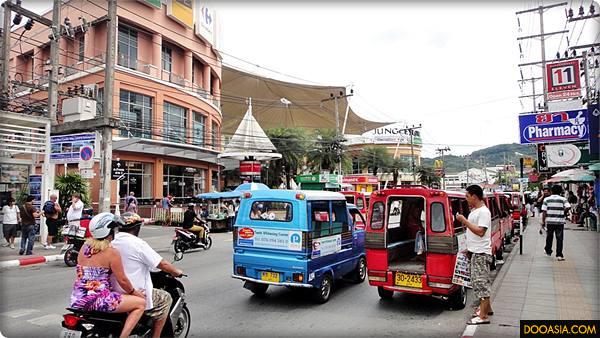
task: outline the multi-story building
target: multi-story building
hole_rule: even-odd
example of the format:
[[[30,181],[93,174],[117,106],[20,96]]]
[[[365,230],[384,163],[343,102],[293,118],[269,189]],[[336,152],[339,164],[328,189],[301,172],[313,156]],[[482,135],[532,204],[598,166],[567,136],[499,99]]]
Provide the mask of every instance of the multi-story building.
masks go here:
[[[113,131],[113,159],[124,161],[126,170],[122,180],[113,182],[113,191],[118,190],[122,196],[133,191],[140,200],[149,202],[168,194],[178,197],[189,196],[219,188],[219,163],[216,156],[221,148],[220,139],[222,116],[220,108],[221,76],[221,57],[215,47],[218,39],[214,12],[197,2],[139,0],[118,2],[117,49],[113,107],[114,117],[119,119],[119,128]],[[107,30],[107,1],[70,0],[63,3],[61,10],[61,22],[70,21],[69,33],[61,37],[59,45],[59,91],[64,93],[85,85],[93,94],[99,108],[102,104]],[[51,30],[36,23],[30,31],[20,28],[12,32],[13,38],[10,63],[11,79],[23,82],[22,86],[16,85],[13,90],[15,97],[27,96],[33,100],[48,98],[44,87],[48,82]],[[90,179],[93,200],[97,202],[99,178]],[[77,170],[77,162],[57,166],[57,175],[66,170]],[[52,11],[42,15],[52,20]],[[95,163],[94,170],[99,174],[99,163]],[[95,155],[99,157],[99,146]]]

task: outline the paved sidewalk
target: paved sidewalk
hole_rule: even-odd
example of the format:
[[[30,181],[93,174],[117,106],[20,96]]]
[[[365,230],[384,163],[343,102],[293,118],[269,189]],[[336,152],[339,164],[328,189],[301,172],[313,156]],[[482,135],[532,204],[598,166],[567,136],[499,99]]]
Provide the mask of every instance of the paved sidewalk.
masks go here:
[[[519,337],[519,320],[524,319],[546,319],[550,320],[573,319],[600,319],[599,292],[599,271],[598,258],[600,239],[600,233],[593,231],[587,231],[570,223],[566,225],[564,233],[564,249],[565,261],[557,261],[555,256],[549,257],[544,254],[545,237],[539,234],[539,218],[530,219],[530,223],[523,236],[523,255],[519,255],[518,243],[506,263],[504,274],[493,283],[492,305],[495,315],[491,317],[491,325],[478,325],[474,337]]]
[[[39,256],[43,256],[60,254],[61,249],[64,243],[55,243],[54,245],[57,249],[45,249],[41,243],[36,241],[34,244],[34,247],[32,251],[32,255],[19,255],[20,245],[20,238],[17,238],[15,242],[15,248],[11,249],[10,247],[0,247],[0,262],[3,261],[15,260],[19,259],[30,258]],[[2,244],[4,244],[6,240],[2,239]]]

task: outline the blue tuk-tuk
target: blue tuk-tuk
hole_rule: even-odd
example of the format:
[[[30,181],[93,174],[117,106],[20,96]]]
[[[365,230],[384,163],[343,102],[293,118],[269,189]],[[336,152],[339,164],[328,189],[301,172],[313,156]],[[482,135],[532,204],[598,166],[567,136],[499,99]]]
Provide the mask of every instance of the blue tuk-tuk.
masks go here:
[[[357,208],[347,206],[345,196],[337,192],[314,191],[270,190],[247,192],[243,193],[234,231],[233,277],[245,281],[244,287],[256,294],[264,294],[270,285],[305,288],[311,288],[316,302],[323,303],[328,301],[334,280],[343,277],[348,277],[357,283],[363,282],[366,276],[365,239],[364,227],[355,227],[355,223],[365,222]]]

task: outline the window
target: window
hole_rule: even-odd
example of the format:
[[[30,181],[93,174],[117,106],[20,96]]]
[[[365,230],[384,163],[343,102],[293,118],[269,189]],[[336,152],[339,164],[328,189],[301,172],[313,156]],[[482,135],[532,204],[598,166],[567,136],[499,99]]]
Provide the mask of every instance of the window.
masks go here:
[[[152,138],[152,122],[153,98],[148,96],[124,90],[120,90],[120,106],[119,104],[121,122],[124,124],[125,128],[121,130],[121,136],[126,137]]]
[[[446,229],[446,221],[443,203],[435,202],[431,204],[431,228],[433,232],[444,232]]]
[[[499,210],[496,201],[497,200],[493,197],[488,197],[487,199],[488,203],[488,207],[490,211],[491,215],[491,219],[494,220],[498,218],[499,216]]]
[[[345,201],[332,201],[332,218],[331,216],[332,222],[331,233],[332,235],[339,234],[350,231],[348,217],[348,212]]]
[[[466,214],[462,207],[464,207],[463,202],[466,203],[466,200],[458,198],[450,198],[450,202],[451,212],[453,216],[453,222],[454,232],[457,233],[462,233],[465,229],[462,223],[456,219],[456,215],[459,213],[466,217],[468,217],[468,205],[467,207]]]
[[[366,223],[364,218],[363,217],[360,213],[361,212],[352,212],[352,217],[355,229],[358,230],[364,230],[365,228]]]
[[[359,210],[364,208],[364,205],[363,198],[360,197],[356,199],[356,205]]]
[[[251,207],[250,215],[250,219],[255,220],[275,221],[282,222],[290,222],[292,219],[292,207],[291,203],[286,202],[264,201],[254,201]]]
[[[371,218],[370,225],[371,229],[376,230],[382,229],[384,224],[385,208],[384,204],[381,202],[375,202],[371,211]]]
[[[219,189],[219,175],[218,171],[212,171],[211,182],[211,187],[213,191],[218,191]]]
[[[211,143],[214,150],[217,150],[218,144],[217,142],[218,138],[218,132],[219,132],[218,128],[219,128],[217,123],[213,122],[212,121],[211,130]]]
[[[163,195],[170,194],[176,197],[192,197],[205,191],[206,170],[198,168],[173,165],[165,164],[163,167]]]
[[[128,196],[130,192],[134,192],[136,197],[139,199],[148,199],[149,202],[153,197],[152,189],[153,179],[152,177],[153,173],[153,164],[147,163],[129,161],[125,161],[125,175],[123,179],[119,181],[119,191],[121,196]]]
[[[119,25],[118,34],[118,65],[133,69],[137,69],[137,52],[138,50],[137,31],[126,26]]]
[[[423,224],[421,220],[425,204],[423,197],[411,196],[392,196],[388,198],[387,234],[388,244],[410,240],[414,240],[418,231],[423,229]]]
[[[180,106],[175,105],[165,101],[163,107],[164,140],[174,142],[181,143],[185,143],[186,139],[186,109]]]
[[[329,211],[329,201],[311,201],[310,204],[310,212],[312,231],[312,238],[318,238],[323,237],[331,235],[331,221]]]
[[[172,69],[172,49],[169,47],[163,45],[162,48],[162,59],[161,57],[162,63],[162,70],[171,73]]]
[[[352,204],[354,204],[354,196],[350,195],[347,195],[345,196],[347,203]]]
[[[85,50],[85,36],[84,34],[80,34],[78,38],[78,61],[82,62],[83,60],[84,62]]]
[[[202,114],[198,112],[193,112],[193,123],[192,128],[193,132],[192,137],[192,144],[204,147],[205,145],[205,139],[206,117]]]

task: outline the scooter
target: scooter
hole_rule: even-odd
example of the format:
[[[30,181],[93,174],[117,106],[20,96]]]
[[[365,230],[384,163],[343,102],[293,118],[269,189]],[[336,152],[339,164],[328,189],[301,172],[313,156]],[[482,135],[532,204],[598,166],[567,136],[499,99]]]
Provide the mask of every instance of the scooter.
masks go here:
[[[177,261],[181,260],[185,251],[193,249],[200,248],[207,250],[212,246],[212,239],[209,234],[210,232],[209,228],[206,225],[202,224],[204,228],[204,234],[201,238],[195,233],[183,228],[175,228],[175,234],[172,242],[175,254],[174,259]]]
[[[85,238],[74,236],[66,235],[67,242],[61,251],[65,249],[63,258],[65,263],[68,267],[73,267],[77,265],[77,262],[79,251],[85,242]]]
[[[71,313],[64,314],[62,324],[63,328],[58,338],[89,337],[118,337],[121,331],[127,315],[126,313],[89,312],[70,308],[66,308]],[[162,271],[157,272],[150,272],[154,288],[159,288],[169,292],[172,298],[172,302],[168,318],[160,337],[186,338],[189,332],[191,321],[191,316],[185,301],[185,292],[183,284],[177,279]],[[130,335],[142,337],[151,337],[153,325],[152,319],[144,314]]]

